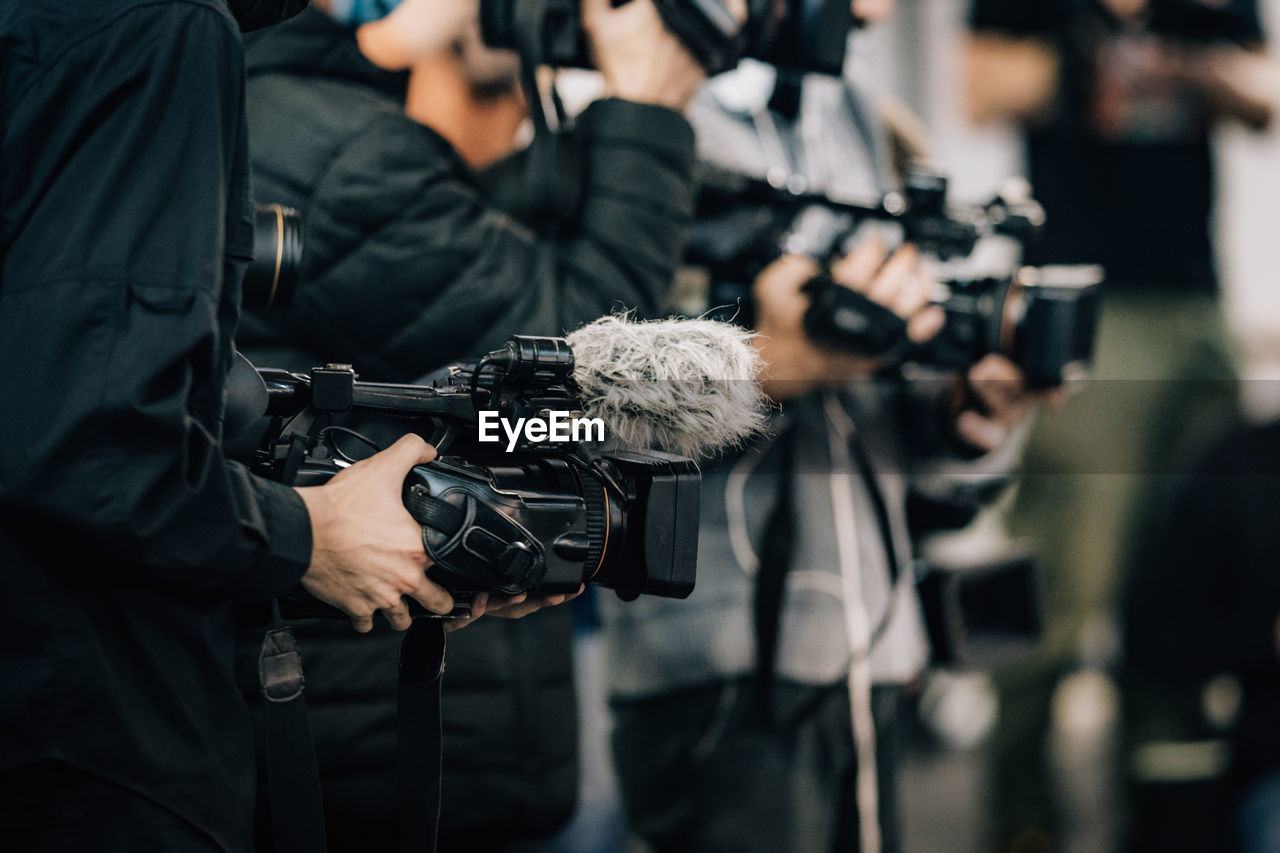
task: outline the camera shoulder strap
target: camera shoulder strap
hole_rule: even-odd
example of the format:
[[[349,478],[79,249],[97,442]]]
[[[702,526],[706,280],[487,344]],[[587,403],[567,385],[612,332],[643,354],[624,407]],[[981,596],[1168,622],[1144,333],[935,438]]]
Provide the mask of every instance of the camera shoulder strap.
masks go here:
[[[866,488],[871,501],[875,518],[885,552],[887,570],[891,589],[896,584],[901,574],[901,570],[896,540],[887,503],[877,474],[858,431],[854,430],[849,437],[848,443],[851,454]],[[883,632],[882,626],[878,631]]]
[[[774,446],[778,459],[776,469],[776,500],[765,525],[760,549],[753,604],[753,616],[756,645],[756,669],[755,680],[757,700],[762,718],[766,723],[772,723],[773,691],[775,679],[781,610],[785,593],[785,584],[796,542],[797,523],[794,496],[795,461],[799,427],[794,417],[782,427]]]
[[[263,736],[273,853],[323,853],[327,848],[320,780],[304,694],[305,685],[301,656],[290,627],[281,619],[278,604],[273,603],[273,618],[259,654],[259,680],[264,699]],[[442,766],[442,743],[440,682],[444,667],[445,634],[440,619],[416,618],[402,641],[397,692],[397,762],[399,802],[399,848],[402,853],[435,853],[438,832]]]
[[[839,429],[871,503],[882,546],[885,554],[888,583],[888,595],[881,613],[872,625],[866,648],[854,653],[855,660],[868,658],[886,634],[896,611],[895,589],[902,572],[895,533],[886,499],[878,476],[862,439],[862,434],[851,418],[847,418],[847,423]]]
[[[262,733],[274,853],[324,853],[327,847],[319,774],[304,695],[305,683],[300,652],[291,629],[282,619],[278,602],[272,601],[272,622],[265,633],[258,660],[259,683],[264,700]]]
[[[435,851],[439,820],[442,767],[441,678],[444,669],[445,635],[442,619],[419,618],[414,620],[402,641],[397,693],[398,737],[397,750],[400,826],[400,850],[404,853],[431,853]]]

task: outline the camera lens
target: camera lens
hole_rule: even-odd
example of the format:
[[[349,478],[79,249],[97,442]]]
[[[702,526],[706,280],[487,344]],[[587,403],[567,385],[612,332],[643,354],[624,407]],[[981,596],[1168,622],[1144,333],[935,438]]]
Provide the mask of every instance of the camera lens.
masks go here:
[[[254,259],[246,270],[242,288],[242,305],[247,308],[268,311],[281,311],[289,305],[296,289],[300,272],[303,245],[301,217],[296,210],[277,204],[255,204]]]

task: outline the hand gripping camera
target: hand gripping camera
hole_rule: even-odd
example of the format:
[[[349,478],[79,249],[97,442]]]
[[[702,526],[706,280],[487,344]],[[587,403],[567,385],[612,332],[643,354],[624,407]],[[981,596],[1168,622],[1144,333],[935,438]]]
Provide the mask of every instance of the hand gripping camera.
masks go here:
[[[356,460],[343,445],[352,439],[373,443],[338,418],[359,424],[392,420],[399,431],[419,431],[442,455],[430,464],[414,467],[403,485],[403,504],[422,527],[424,545],[433,563],[427,575],[463,601],[477,590],[504,594],[573,592],[585,581],[613,589],[626,600],[644,594],[686,598],[694,587],[701,474],[692,459],[655,451],[605,451],[583,433],[599,439],[604,429],[585,417],[573,374],[574,354],[564,339],[518,336],[474,365],[455,365],[429,386],[361,382],[349,365],[329,365],[304,375],[271,369],[258,370],[267,388],[273,425],[257,457],[258,473],[300,486],[319,484]],[[497,442],[487,441],[483,425],[497,420],[529,426]]]

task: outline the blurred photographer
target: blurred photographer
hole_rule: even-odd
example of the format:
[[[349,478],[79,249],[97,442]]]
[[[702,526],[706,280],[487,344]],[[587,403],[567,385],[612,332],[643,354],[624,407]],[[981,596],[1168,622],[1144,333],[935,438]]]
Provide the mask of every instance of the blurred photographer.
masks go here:
[[[1135,817],[1124,850],[1234,851],[1256,853],[1276,850],[1280,840],[1280,740],[1275,723],[1280,710],[1280,575],[1275,571],[1280,548],[1280,529],[1274,523],[1280,508],[1280,423],[1249,423],[1233,415],[1195,448],[1177,475],[1162,477],[1165,489],[1147,527],[1138,531],[1121,601],[1123,624],[1123,673],[1131,694],[1144,698],[1128,711],[1147,738],[1131,757],[1137,768],[1157,767],[1174,755],[1201,756],[1200,761],[1184,761],[1186,776],[1164,773],[1165,784],[1138,789],[1131,811]]]
[[[378,610],[396,630],[408,627],[405,595],[438,614],[452,609],[451,595],[428,579],[420,530],[399,501],[404,473],[435,455],[419,437],[407,437],[320,487],[294,489],[252,476],[223,453],[224,423],[234,419],[225,401],[245,266],[253,251],[241,31],[271,24],[298,10],[296,2],[107,0],[0,4],[2,139],[0,143],[0,374],[9,397],[0,427],[0,595],[5,652],[0,669],[0,836],[11,850],[250,850],[255,767],[250,719],[234,682],[232,601],[267,599],[297,584],[348,614],[357,631],[369,631]]]
[[[1043,0],[972,0],[964,57],[967,108],[973,120],[1012,122],[1024,140],[1027,170],[1048,215],[1043,240],[1029,260],[1040,263],[1100,262],[1107,271],[1093,381],[1066,410],[1041,419],[1028,447],[1028,467],[1061,475],[1026,479],[1009,521],[1018,534],[1036,536],[1046,557],[1047,642],[1038,660],[1001,674],[1003,714],[993,743],[996,843],[1003,849],[1036,849],[1061,837],[1064,805],[1056,802],[1045,754],[1052,690],[1079,664],[1108,665],[1105,635],[1113,636],[1119,589],[1129,568],[1131,541],[1165,486],[1153,477],[1201,427],[1231,412],[1237,392],[1234,346],[1225,323],[1210,220],[1216,193],[1213,136],[1229,124],[1262,131],[1272,123],[1277,105],[1277,74],[1256,0]],[[1161,826],[1185,811],[1171,804],[1153,810],[1148,822]],[[1129,696],[1141,704],[1162,704],[1160,697]],[[1136,766],[1122,756],[1119,767]]]
[[[499,346],[512,334],[558,334],[620,307],[653,315],[663,304],[693,210],[693,132],[680,111],[704,75],[645,0],[614,9],[608,0],[583,2],[584,25],[609,91],[578,118],[572,132],[580,201],[556,222],[521,223],[505,213],[474,170],[512,151],[525,113],[515,55],[488,50],[477,40],[475,2],[406,0],[402,4],[326,3],[248,44],[248,92],[255,196],[301,210],[306,244],[298,292],[287,313],[250,317],[241,343],[257,362],[302,369],[337,358],[352,363],[367,381],[412,381],[440,365]],[[493,849],[514,840],[547,835],[570,816],[575,798],[577,741],[568,608],[555,608],[518,623],[486,619],[451,642],[443,700],[444,745],[440,849]],[[361,850],[396,842],[396,672],[399,639],[386,631],[359,645],[315,620],[296,625],[308,672],[308,697],[323,785],[330,850]]]
[[[1025,386],[1018,368],[1000,356],[988,356],[950,383],[908,383],[880,359],[818,345],[805,333],[806,283],[822,270],[808,257],[786,253],[755,278],[753,294],[757,343],[768,366],[763,386],[782,406],[768,438],[704,471],[697,589],[677,606],[649,599],[606,607],[614,755],[629,825],[658,851],[890,851],[899,849],[895,776],[902,692],[927,663],[928,650],[914,585],[912,534],[906,512],[908,491],[930,487],[933,498],[969,514],[999,490],[1017,455],[1019,428],[1036,398]],[[702,159],[724,169],[847,198],[881,197],[894,186],[887,138],[869,93],[836,77],[814,75],[788,80],[786,72],[752,64],[711,80],[690,109]],[[839,285],[859,291],[905,320],[907,336],[918,344],[940,333],[945,317],[929,300],[935,283],[913,244],[892,245],[875,224],[863,224],[828,273]],[[865,23],[891,15],[893,2],[854,2],[854,16]],[[735,210],[719,221],[698,222],[698,230],[732,229]]]

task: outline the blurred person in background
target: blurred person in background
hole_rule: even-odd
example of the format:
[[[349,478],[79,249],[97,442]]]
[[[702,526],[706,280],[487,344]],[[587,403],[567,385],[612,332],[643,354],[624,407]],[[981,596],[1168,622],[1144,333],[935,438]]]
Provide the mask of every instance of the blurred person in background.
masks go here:
[[[821,270],[806,255],[786,254],[766,268],[754,282],[756,342],[768,367],[763,387],[781,406],[768,438],[704,467],[697,586],[687,601],[601,599],[607,640],[606,675],[614,719],[613,754],[629,828],[659,852],[766,853],[899,850],[896,771],[904,687],[921,673],[929,655],[914,587],[913,548],[905,511],[908,490],[931,480],[935,501],[945,496],[970,517],[982,500],[998,493],[1016,459],[1018,427],[1034,401],[1015,365],[990,356],[938,394],[940,386],[873,379],[885,365],[872,358],[815,345],[802,328],[806,282]],[[836,77],[808,75],[795,93],[766,65],[746,63],[708,83],[690,108],[701,159],[722,169],[774,180],[803,180],[807,189],[839,197],[876,198],[895,187],[888,140],[873,97]],[[927,340],[941,329],[944,316],[929,301],[932,279],[918,251],[871,225],[860,228],[848,253],[831,267],[832,277],[901,315],[913,340]],[[893,14],[891,2],[853,2],[855,17],[869,23]],[[696,223],[694,235],[738,227],[732,213]],[[768,609],[765,578],[782,578],[771,620]],[[968,475],[952,479],[937,474],[941,464]]]
[[[1010,521],[1014,533],[1034,536],[1045,559],[1048,640],[1039,659],[1001,674],[1002,711],[993,749],[996,840],[1001,849],[1046,849],[1060,834],[1044,756],[1051,693],[1061,677],[1082,663],[1103,668],[1114,658],[1114,600],[1126,563],[1126,537],[1143,514],[1146,473],[1161,470],[1187,435],[1232,407],[1235,394],[1234,360],[1221,309],[1209,227],[1214,195],[1211,132],[1228,119],[1259,130],[1269,126],[1275,109],[1275,67],[1267,55],[1256,0],[973,0],[965,57],[968,113],[977,121],[1015,121],[1024,131],[1028,174],[1048,217],[1042,242],[1027,251],[1030,263],[1101,263],[1107,274],[1092,381],[1064,411],[1041,418],[1027,451],[1027,468]]]
[[[248,104],[255,197],[292,206],[302,213],[305,249],[297,296],[285,315],[250,317],[240,343],[257,364],[301,369],[335,360],[351,362],[367,381],[412,381],[445,363],[500,346],[512,333],[557,335],[620,307],[652,316],[663,303],[692,212],[694,136],[682,110],[704,75],[645,0],[614,10],[608,0],[584,1],[584,21],[605,78],[606,92],[577,119],[581,201],[555,228],[536,229],[505,214],[476,171],[515,149],[524,114],[514,55],[486,50],[477,37],[475,1],[435,0],[352,4],[332,0],[248,44]],[[439,849],[489,850],[550,833],[572,813],[576,788],[577,729],[571,671],[571,618],[568,608],[552,608],[520,622],[486,620],[452,640],[443,693],[444,769]],[[314,619],[295,626],[308,671],[308,694],[324,791],[331,851],[396,846],[396,673],[399,638],[382,631],[357,646]]]
[[[1129,849],[1159,851],[1267,853],[1280,847],[1280,609],[1280,423],[1248,424],[1234,419],[1216,427],[1213,437],[1195,450],[1180,474],[1161,478],[1167,487],[1138,537],[1123,599],[1123,675],[1132,692],[1147,700],[1131,711],[1135,725],[1145,736],[1131,760],[1153,776],[1177,764],[1203,767],[1199,783],[1165,791],[1139,789]]]

